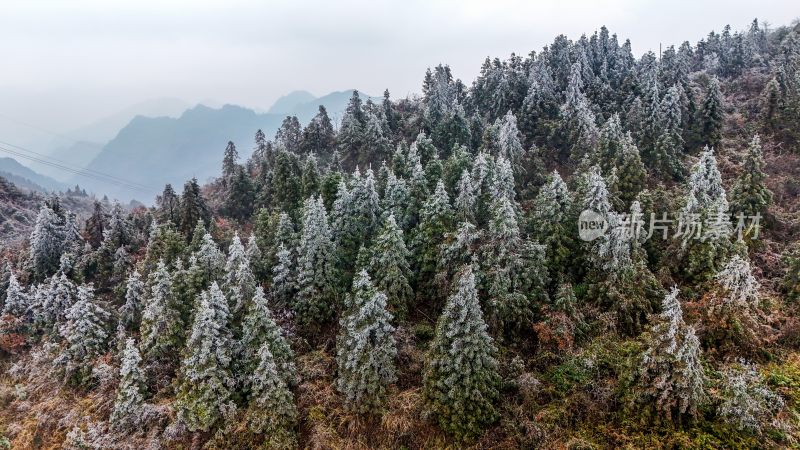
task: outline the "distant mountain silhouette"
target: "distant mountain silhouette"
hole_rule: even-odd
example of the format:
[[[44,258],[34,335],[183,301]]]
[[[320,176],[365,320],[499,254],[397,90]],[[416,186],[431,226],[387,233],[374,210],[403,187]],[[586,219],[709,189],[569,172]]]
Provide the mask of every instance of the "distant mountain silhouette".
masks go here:
[[[215,108],[199,105],[186,111],[178,118],[162,117],[151,118],[138,116],[118,132],[86,166],[90,169],[148,186],[146,191],[136,191],[105,183],[74,177],[69,184],[78,183],[91,191],[108,193],[109,197],[125,201],[133,198],[150,204],[166,183],[170,183],[179,191],[186,180],[196,176],[202,183],[218,175],[224,149],[228,141],[234,141],[243,161],[252,154],[255,133],[259,128],[271,139],[286,116],[295,114],[303,125],[307,124],[317,113],[319,104],[325,105],[334,123],[340,119],[353,90],[332,93],[316,99],[309,92],[297,91],[280,98],[269,110],[286,112],[259,114],[250,109],[232,105]],[[312,100],[296,103],[310,96]],[[368,96],[362,94],[362,99],[366,100]]]
[[[52,158],[67,162],[72,166],[85,167],[102,151],[104,145],[116,136],[118,132],[137,116],[154,117],[177,117],[191,106],[182,100],[173,98],[157,98],[133,105],[83,126],[53,138],[50,143],[38,148],[34,147],[31,149],[48,154]],[[36,171],[61,181],[71,181],[70,174],[48,166],[36,163],[30,164]]]
[[[149,203],[162,190],[165,183],[172,183],[178,191],[185,180],[196,177],[203,182],[218,174],[223,152],[228,141],[236,142],[242,159],[251,155],[255,131],[260,128],[268,135],[274,134],[281,122],[282,115],[258,114],[249,109],[230,105],[217,109],[199,105],[186,111],[178,118],[161,117],[157,118],[136,117],[108,143],[87,168],[148,186],[148,190],[139,192],[107,184],[93,184],[89,181],[80,181],[94,190],[106,192],[111,196],[124,201],[133,198]]]
[[[314,95],[307,91],[294,91],[281,97],[271,106],[267,112],[273,114],[291,114],[299,107],[307,103],[312,102],[317,99]]]
[[[18,186],[31,190],[42,192],[66,190],[66,185],[50,177],[40,174],[29,168],[21,164],[11,157],[0,157],[0,175],[12,182]]]

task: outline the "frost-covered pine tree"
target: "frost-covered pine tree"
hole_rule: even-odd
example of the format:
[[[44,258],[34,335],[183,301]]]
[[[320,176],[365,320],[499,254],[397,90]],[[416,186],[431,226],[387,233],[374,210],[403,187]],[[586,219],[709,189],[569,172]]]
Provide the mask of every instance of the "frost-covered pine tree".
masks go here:
[[[616,178],[613,189],[618,197],[624,204],[627,207],[646,186],[647,172],[640,156],[639,150],[634,142],[630,133],[626,133],[622,138],[621,147],[619,158],[617,163]]]
[[[369,168],[362,177],[355,177],[348,211],[349,235],[347,239],[352,242],[345,246],[345,250],[351,252],[353,256],[357,256],[358,248],[369,245],[374,235],[380,227],[380,202],[376,189],[373,171]],[[348,268],[348,272],[352,273],[352,266]],[[342,241],[338,246],[342,247]]]
[[[241,263],[246,261],[249,262],[247,257],[245,248],[237,232],[234,235],[228,248],[228,256],[225,265],[225,272],[227,276],[226,280],[230,283],[232,276],[236,271]]]
[[[138,330],[140,325],[146,287],[138,271],[134,270],[129,276],[126,282],[125,302],[120,310],[120,324],[128,331]]]
[[[146,383],[145,376],[141,368],[142,359],[134,339],[128,338],[121,356],[120,369],[120,378],[113,410],[110,419],[116,428],[123,429],[137,426],[146,390]]]
[[[718,286],[711,296],[707,297],[701,310],[701,318],[704,344],[722,353],[745,355],[760,352],[764,341],[764,313],[761,308],[759,296],[759,284],[752,272],[749,260],[744,256],[734,255],[714,277]]]
[[[700,155],[700,159],[691,170],[689,181],[689,188],[684,207],[679,218],[678,229],[681,233],[679,241],[686,262],[681,268],[688,278],[695,281],[708,281],[727,259],[730,248],[731,223],[728,210],[729,206],[722,180],[713,151],[706,147]],[[692,224],[702,223],[702,232],[693,231]]]
[[[396,380],[394,361],[397,351],[393,334],[394,328],[391,324],[392,316],[387,310],[387,296],[375,289],[366,270],[361,270],[354,279],[352,292],[347,300],[346,311],[340,322],[340,330],[337,340],[337,354],[338,376],[336,382],[337,389],[344,396],[345,404],[349,409],[361,413],[378,411],[385,403],[387,386]]]
[[[511,161],[519,168],[525,153],[517,123],[517,117],[509,110],[499,124],[498,141],[497,143],[500,154],[505,158]]]
[[[648,148],[645,158],[649,167],[662,173],[677,177],[685,174],[685,170],[681,164],[680,157],[684,149],[684,141],[682,135],[682,104],[680,88],[674,85],[667,92],[660,104],[661,126],[655,130],[657,138],[652,148]]]
[[[585,155],[590,155],[594,153],[599,137],[595,116],[591,110],[590,103],[583,92],[584,84],[581,73],[582,67],[581,62],[576,62],[571,66],[565,101],[560,110],[563,128],[570,146],[570,157],[575,161],[581,161]]]
[[[727,213],[727,198],[715,157],[712,150],[706,147],[701,154],[698,162],[692,169],[689,181],[689,189],[691,197],[696,201],[695,205],[691,204],[688,200],[685,209],[691,212],[699,212],[705,208],[716,207],[721,204],[725,204],[725,210]]]
[[[206,232],[203,236],[199,248],[194,254],[198,268],[200,268],[206,286],[212,282],[220,280],[224,273],[226,261],[225,257],[210,234]]]
[[[433,281],[438,261],[438,248],[442,241],[445,233],[449,231],[452,225],[452,211],[449,198],[444,186],[443,182],[439,181],[433,194],[426,200],[420,213],[420,222],[412,237],[412,250],[414,262],[417,290],[424,289],[430,286]]]
[[[494,169],[492,173],[491,188],[492,198],[490,204],[490,210],[492,203],[502,197],[508,198],[511,202],[515,202],[515,189],[514,172],[509,160],[499,155],[494,164]]]
[[[7,288],[3,310],[3,315],[9,314],[19,318],[23,317],[27,314],[30,304],[29,296],[20,285],[13,271],[11,271],[9,278],[9,283]]]
[[[149,361],[165,359],[171,359],[181,342],[184,331],[180,313],[176,307],[172,289],[172,278],[163,261],[159,261],[156,270],[149,275],[148,280],[149,294],[146,299],[145,306],[142,313],[141,332],[141,344],[144,351],[144,358]]]
[[[56,272],[59,266],[60,257],[63,252],[64,236],[64,222],[61,216],[51,209],[49,205],[45,202],[41,207],[37,216],[34,227],[30,237],[30,256],[33,269],[37,279],[42,280]]]
[[[462,267],[472,263],[477,256],[477,246],[482,241],[483,233],[475,225],[469,222],[461,222],[456,231],[446,234],[444,241],[440,247],[437,265],[437,272],[435,278],[435,284],[439,298],[446,299],[449,295],[454,281]]]
[[[71,211],[67,211],[65,215],[64,234],[64,238],[63,245],[64,251],[70,252],[76,254],[80,252],[84,244],[84,241],[77,223],[76,215]]]
[[[229,326],[230,316],[227,299],[217,283],[213,282],[210,288],[200,294],[199,305],[186,347],[187,353],[181,364],[179,385],[175,402],[178,418],[191,431],[207,431],[220,421],[234,412],[236,407],[231,398],[234,381],[231,371],[232,345],[232,336]]]
[[[430,190],[428,181],[425,176],[425,172],[422,165],[419,161],[419,156],[414,153],[408,156],[416,158],[410,160],[410,175],[408,179],[409,199],[405,212],[406,220],[406,224],[405,229],[410,229],[420,223],[421,217],[421,211],[425,202],[430,195]],[[412,150],[417,148],[412,144]]]
[[[591,163],[600,166],[602,173],[608,174],[617,165],[622,149],[622,141],[624,137],[624,132],[620,120],[619,115],[615,113],[603,124],[600,133],[597,151],[593,155],[589,155]]]
[[[272,284],[270,288],[270,295],[274,304],[283,307],[288,306],[293,299],[297,290],[296,281],[294,275],[294,264],[290,251],[282,244],[280,244],[276,256],[276,262],[272,269]]]
[[[255,277],[250,267],[250,262],[245,249],[236,233],[229,248],[229,253],[225,267],[225,290],[230,303],[231,313],[236,316],[240,311],[246,301],[251,298],[255,292],[256,282]]]
[[[459,222],[468,221],[473,222],[475,219],[476,195],[476,189],[472,182],[472,178],[468,170],[464,169],[458,182],[457,189],[457,194],[454,206],[455,217]]]
[[[110,242],[112,248],[117,248],[131,244],[133,240],[133,228],[131,224],[128,220],[125,212],[119,203],[116,201],[112,208],[107,227],[103,230],[104,240]]]
[[[752,273],[750,262],[746,259],[736,254],[728,263],[723,270],[716,275],[717,280],[727,294],[723,301],[735,307],[746,310],[757,307],[759,301],[758,290],[760,286],[758,282]]]
[[[402,229],[397,225],[394,216],[390,214],[386,220],[382,229],[375,240],[372,249],[372,256],[370,266],[375,278],[375,285],[378,290],[386,294],[389,307],[395,317],[399,319],[404,318],[414,297],[414,293],[410,285],[411,274],[409,260],[410,254],[405,245]]]
[[[258,244],[255,233],[251,233],[247,241],[245,248],[245,252],[253,272],[257,279],[264,278],[266,269],[264,260],[264,256]]]
[[[542,60],[537,59],[531,66],[529,79],[530,83],[526,96],[523,102],[522,111],[520,118],[520,127],[528,136],[541,135],[545,127],[539,126],[543,121],[553,117],[557,110],[557,94],[550,66]]]
[[[674,391],[678,398],[678,405],[680,413],[687,413],[693,416],[697,416],[697,407],[706,400],[705,387],[705,374],[701,359],[702,355],[702,349],[694,327],[689,325],[685,331],[681,345],[678,350],[676,366],[677,370],[673,373],[675,386]]]
[[[268,346],[275,365],[280,376],[287,386],[293,386],[296,382],[296,370],[294,360],[294,354],[281,328],[276,322],[274,316],[270,310],[262,288],[258,287],[250,305],[248,312],[243,323],[243,332],[241,341],[240,362],[242,366],[242,374],[245,387],[250,387],[249,382],[259,363],[259,350],[264,345]]]
[[[733,215],[742,214],[746,217],[755,216],[756,214],[765,215],[768,207],[772,201],[772,192],[765,186],[766,175],[764,171],[765,164],[762,153],[760,139],[757,134],[752,140],[748,148],[747,154],[743,163],[742,170],[731,191],[731,211]]]
[[[526,261],[526,257],[533,256],[530,243],[521,238],[515,210],[510,200],[506,197],[501,197],[494,203],[486,241],[481,252],[481,267],[483,275],[483,286],[488,296],[487,311],[494,329],[503,331],[512,336],[532,324],[536,304],[543,300],[547,287],[538,283],[546,278],[546,268],[543,264],[539,267],[539,261]]]
[[[718,409],[718,414],[727,422],[742,430],[749,430],[760,434],[763,428],[772,425],[776,414],[784,408],[785,403],[782,397],[774,392],[768,387],[765,379],[758,371],[756,365],[744,361],[740,362],[724,371],[722,379],[723,384],[721,392],[723,400]]]
[[[61,354],[54,360],[54,364],[63,371],[65,381],[81,384],[90,371],[92,360],[106,350],[110,337],[109,326],[110,314],[98,304],[95,298],[93,289],[91,285],[83,285],[78,288],[77,299],[69,309],[64,322],[60,329],[60,333],[66,344]]]
[[[255,235],[251,234],[248,238],[248,240],[245,248],[245,252],[248,258],[251,262],[259,260],[262,256],[262,253],[257,243]]]
[[[10,262],[5,262],[0,268],[0,316],[3,310],[6,298],[6,293],[8,289],[12,270]]]
[[[589,170],[585,177],[585,188],[581,202],[582,210],[591,210],[596,212],[602,216],[607,218],[612,211],[609,193],[606,182],[602,176],[598,166],[592,166]]]
[[[711,147],[717,147],[721,140],[722,128],[724,116],[723,103],[723,98],[717,78],[712,76],[709,82],[705,98],[702,106],[701,113],[702,137],[705,144]]]
[[[277,254],[277,250],[282,243],[286,249],[292,252],[297,245],[298,238],[293,221],[289,215],[285,212],[281,212],[278,218],[278,222],[271,248],[270,254],[273,256]]]
[[[405,179],[397,177],[393,171],[389,171],[387,178],[385,193],[381,201],[381,206],[385,216],[393,215],[399,226],[405,230],[407,226],[406,209],[408,208],[410,200],[409,195],[409,190]]]
[[[251,432],[264,435],[265,440],[263,444],[265,448],[296,448],[296,439],[294,428],[296,424],[297,414],[293,395],[285,381],[280,375],[268,343],[263,343],[257,352],[258,364],[251,377],[252,392],[250,405],[246,414],[246,421]]]
[[[530,211],[530,235],[544,246],[551,276],[557,274],[566,273],[573,258],[572,252],[574,241],[574,222],[571,216],[571,211],[573,207],[573,199],[566,184],[557,171],[554,171],[549,180],[540,190]]]
[[[656,410],[666,413],[672,421],[678,421],[682,415],[697,416],[697,409],[706,399],[704,388],[705,375],[701,360],[701,348],[693,327],[684,323],[682,310],[678,298],[679,290],[674,286],[671,291],[664,297],[660,319],[651,331],[648,348],[643,354],[638,374],[639,383],[641,387],[640,400],[648,403],[653,402]]]
[[[294,308],[299,322],[305,326],[313,326],[329,320],[337,307],[337,288],[338,282],[335,272],[335,246],[331,238],[331,232],[328,222],[327,214],[321,197],[311,198],[306,200],[304,207],[303,230],[298,250],[298,291]]]
[[[41,306],[40,317],[49,327],[56,326],[64,321],[67,312],[76,300],[78,292],[77,288],[73,282],[67,278],[65,274],[61,273],[60,275],[54,275],[46,297],[46,301]],[[46,289],[43,285],[41,289]]]
[[[461,440],[468,440],[480,435],[486,427],[495,421],[498,415],[494,405],[498,398],[500,379],[497,370],[496,347],[488,332],[479,303],[472,266],[465,266],[437,323],[435,336],[430,348],[427,366],[424,373],[425,398],[441,428]]]

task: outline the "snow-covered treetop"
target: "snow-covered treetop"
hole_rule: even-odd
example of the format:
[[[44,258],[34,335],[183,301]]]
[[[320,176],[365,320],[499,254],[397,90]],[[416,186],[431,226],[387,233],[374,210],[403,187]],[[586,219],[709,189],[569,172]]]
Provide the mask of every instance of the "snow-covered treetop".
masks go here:
[[[193,255],[196,259],[196,263],[208,273],[214,273],[223,269],[225,264],[225,257],[209,233],[205,233],[203,236],[201,245],[197,252]]]
[[[519,162],[524,152],[521,136],[517,124],[517,117],[509,110],[502,120],[498,119],[499,130],[498,137],[498,145],[501,155],[512,161]]]
[[[759,299],[758,292],[760,285],[752,273],[750,261],[736,254],[728,263],[725,268],[715,276],[718,281],[728,294],[725,301],[736,306],[748,307],[757,305]]]
[[[662,311],[660,315],[661,320],[666,324],[665,331],[663,338],[668,341],[667,351],[671,353],[675,352],[677,348],[677,340],[680,330],[684,327],[683,312],[678,298],[679,290],[677,286],[673,286],[665,296],[662,302]]]
[[[728,204],[724,187],[722,183],[722,178],[717,166],[717,162],[712,150],[706,147],[701,154],[700,159],[691,170],[689,182],[689,192],[684,210],[685,213],[697,213],[701,210],[710,210],[714,212],[727,212]]]
[[[515,195],[515,190],[514,173],[510,161],[501,155],[496,158],[492,181],[493,198],[497,200],[503,197],[510,199],[508,200],[514,201]]]
[[[120,378],[126,378],[132,373],[139,370],[139,365],[142,359],[140,355],[139,351],[133,338],[127,338],[120,365]]]
[[[597,212],[607,218],[612,210],[609,198],[609,193],[605,181],[601,175],[600,170],[598,166],[592,166],[586,176],[586,192],[583,201],[584,210],[592,210]]]

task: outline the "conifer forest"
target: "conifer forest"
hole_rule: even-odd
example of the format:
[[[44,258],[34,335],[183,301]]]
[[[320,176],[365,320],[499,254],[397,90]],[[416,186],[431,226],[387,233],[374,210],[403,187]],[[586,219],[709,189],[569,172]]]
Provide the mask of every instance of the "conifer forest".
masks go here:
[[[353,90],[339,118],[321,106],[308,123],[287,115],[273,135],[252,128],[252,141],[231,142],[218,150],[217,177],[165,186],[150,204],[124,204],[81,191],[34,193],[0,178],[0,342],[0,449],[105,449],[752,448],[800,448],[800,25],[771,25],[753,19],[636,56],[627,38],[603,27],[579,36],[560,35],[531,53],[485,58],[476,79],[461,80],[445,62],[419,74],[419,91],[398,98],[386,90],[381,99]]]

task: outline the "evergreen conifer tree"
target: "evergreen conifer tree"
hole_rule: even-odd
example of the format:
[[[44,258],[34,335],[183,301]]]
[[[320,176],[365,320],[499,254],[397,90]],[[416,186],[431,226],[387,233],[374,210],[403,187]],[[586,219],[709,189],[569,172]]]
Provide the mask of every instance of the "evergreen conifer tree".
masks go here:
[[[46,203],[41,206],[33,230],[30,237],[30,257],[36,279],[43,280],[58,270],[60,257],[64,249],[64,220]]]
[[[77,298],[78,289],[72,281],[68,279],[66,275],[62,273],[53,276],[50,286],[46,287],[43,285],[39,288],[46,291],[49,287],[46,298],[48,300],[42,305],[39,314],[39,319],[43,321],[49,327],[56,326],[64,321],[69,308],[73,305]]]
[[[475,218],[476,197],[475,199],[476,189],[472,182],[472,178],[468,170],[465,169],[462,173],[457,186],[457,194],[454,207],[456,220],[460,221],[468,221],[473,222]]]
[[[5,299],[2,312],[3,315],[9,314],[19,318],[23,317],[27,314],[30,304],[29,296],[20,285],[13,271],[10,274],[8,287],[6,291]]]
[[[408,222],[406,215],[406,210],[410,203],[409,190],[405,179],[396,177],[394,171],[388,173],[385,193],[381,200],[381,207],[385,216],[393,215],[398,225],[405,230],[407,230]]]
[[[191,240],[194,229],[200,219],[206,225],[210,223],[211,219],[210,211],[200,191],[200,187],[196,178],[193,178],[185,183],[180,206],[180,224],[179,229],[186,238],[188,243]]]
[[[174,190],[171,184],[167,183],[161,195],[156,198],[157,210],[157,216],[160,222],[169,222],[174,226],[179,225],[180,197]]]
[[[274,304],[283,307],[289,306],[296,293],[297,289],[294,271],[295,270],[293,258],[289,250],[281,242],[276,255],[276,262],[272,270],[272,283],[270,291],[270,295]]]
[[[228,327],[230,318],[227,299],[215,281],[209,289],[201,294],[198,303],[198,308],[186,347],[186,354],[181,364],[178,390],[175,402],[179,420],[191,431],[206,431],[234,412],[236,407],[232,400],[234,381],[231,371],[232,345],[232,334]]]
[[[375,276],[375,285],[378,290],[386,294],[389,307],[393,315],[399,319],[403,320],[414,297],[414,293],[410,285],[411,273],[408,259],[410,254],[406,247],[402,230],[397,224],[393,215],[389,215],[384,224],[383,228],[375,240],[372,248],[371,271]]]
[[[624,204],[626,208],[646,186],[647,172],[644,165],[641,160],[639,151],[634,142],[629,132],[623,137],[621,150],[617,164],[616,178],[616,182],[613,189]]]
[[[226,258],[210,234],[206,232],[203,236],[199,249],[193,254],[196,264],[199,269],[202,276],[204,286],[208,286],[211,282],[220,280],[225,273]],[[239,255],[244,257],[243,248]]]
[[[140,275],[137,271],[133,271],[129,276],[126,283],[125,302],[120,311],[120,324],[128,331],[138,330],[140,325],[145,293],[145,284],[141,280]]]
[[[441,180],[432,195],[426,200],[420,213],[420,222],[412,238],[412,249],[414,262],[417,291],[423,291],[432,286],[438,260],[438,248],[442,241],[445,233],[449,231],[452,225],[452,212],[449,201],[449,197]]]
[[[427,366],[424,373],[425,397],[433,412],[435,419],[441,428],[458,439],[468,440],[480,435],[485,427],[494,422],[498,416],[494,405],[499,395],[499,378],[495,356],[497,350],[484,322],[475,286],[475,278],[471,266],[466,266],[454,287],[454,292],[448,299],[444,310],[437,323],[435,337],[431,344]]]
[[[144,401],[144,396],[146,388],[145,377],[140,366],[142,360],[133,338],[128,338],[121,356],[120,371],[120,380],[114,405],[110,420],[118,428],[136,427],[140,416],[140,411]]]
[[[709,82],[705,98],[702,106],[701,113],[703,143],[710,147],[717,147],[720,143],[724,116],[723,103],[723,99],[717,78],[712,76]]]
[[[327,213],[320,197],[311,197],[305,201],[302,234],[298,249],[298,293],[294,307],[299,322],[305,326],[311,326],[318,325],[330,319],[337,308],[337,288],[339,281],[335,274],[335,247],[331,237],[331,232],[328,222]]]
[[[107,348],[110,336],[109,327],[110,314],[98,304],[91,285],[79,286],[77,299],[66,313],[65,321],[61,327],[60,333],[66,344],[61,354],[54,360],[54,364],[63,372],[65,382],[73,382],[77,384],[82,384],[90,373],[92,360],[104,352]]]
[[[731,227],[726,194],[713,152],[707,148],[701,154],[700,159],[691,170],[689,181],[689,188],[684,207],[679,218],[680,243],[681,247],[680,251],[686,263],[680,268],[688,278],[695,281],[708,280],[719,270],[726,259],[730,250],[730,235]],[[703,224],[702,233],[693,232],[690,224],[699,222]]]
[[[239,156],[235,144],[231,141],[229,141],[224,152],[222,167],[222,181],[224,186],[227,186],[235,175]]]
[[[277,323],[268,305],[262,288],[258,287],[250,305],[249,309],[243,323],[243,331],[241,343],[241,354],[240,362],[242,369],[241,373],[244,378],[246,388],[252,388],[250,383],[259,363],[259,351],[263,345],[267,345],[279,375],[287,386],[293,386],[296,381],[296,370],[294,360],[294,354],[281,328]]]
[[[682,310],[678,297],[679,291],[674,287],[664,298],[659,322],[653,327],[648,347],[642,357],[642,363],[638,373],[640,386],[642,387],[641,399],[647,402],[653,402],[656,410],[666,413],[671,420],[679,420],[682,415],[697,416],[697,407],[705,401],[704,383],[705,377],[703,366],[700,360],[701,354],[700,344],[695,334],[694,328],[684,323]]]
[[[250,262],[245,249],[237,233],[236,233],[228,250],[228,257],[225,266],[225,280],[224,287],[228,298],[231,303],[230,306],[231,312],[235,317],[243,306],[245,302],[253,296],[255,292],[256,284],[255,278],[250,267]]]
[[[352,294],[347,298],[346,311],[340,322],[340,330],[337,340],[337,354],[338,376],[336,383],[337,388],[344,397],[346,406],[352,410],[362,413],[375,411],[381,408],[386,398],[386,386],[396,380],[394,360],[397,354],[393,333],[395,328],[390,324],[393,316],[386,310],[387,296],[374,288],[366,270],[361,270],[354,279]]]
[[[251,381],[252,391],[250,406],[246,414],[246,420],[250,431],[263,435],[265,440],[263,444],[265,448],[296,448],[297,444],[294,429],[296,424],[297,412],[294,403],[294,397],[278,371],[268,343],[263,343],[258,352],[258,365],[253,373]]]
[[[748,217],[758,214],[763,216],[772,200],[772,194],[765,184],[766,175],[764,171],[764,163],[759,136],[755,135],[751,142],[743,164],[742,170],[733,187],[731,194],[731,211],[735,217],[738,213]]]
[[[573,199],[566,185],[557,171],[553,171],[549,181],[539,192],[530,211],[530,235],[545,246],[546,255],[552,279],[557,274],[566,273],[573,257],[572,253],[574,242],[572,215]]]
[[[142,313],[141,334],[141,345],[144,350],[144,358],[149,361],[158,361],[172,357],[178,348],[184,334],[183,323],[172,292],[172,279],[163,261],[159,261],[156,270],[149,275],[148,280],[149,293]]]

